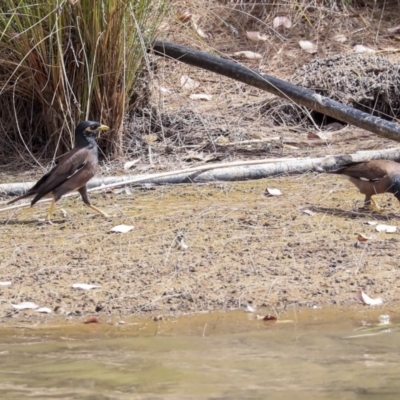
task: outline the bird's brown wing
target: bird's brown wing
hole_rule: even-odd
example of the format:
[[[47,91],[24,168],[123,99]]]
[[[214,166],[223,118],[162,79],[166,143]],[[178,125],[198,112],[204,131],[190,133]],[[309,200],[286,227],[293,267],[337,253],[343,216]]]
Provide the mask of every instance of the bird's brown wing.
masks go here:
[[[357,178],[365,181],[376,182],[388,175],[388,172],[384,165],[377,161],[371,161],[369,162],[353,163],[345,166],[334,172],[334,173],[346,175],[350,177]]]
[[[76,148],[66,154],[59,164],[37,182],[35,191],[36,195],[33,199],[31,204],[34,205],[39,200],[70,179],[82,169],[87,163],[89,154],[87,148]]]

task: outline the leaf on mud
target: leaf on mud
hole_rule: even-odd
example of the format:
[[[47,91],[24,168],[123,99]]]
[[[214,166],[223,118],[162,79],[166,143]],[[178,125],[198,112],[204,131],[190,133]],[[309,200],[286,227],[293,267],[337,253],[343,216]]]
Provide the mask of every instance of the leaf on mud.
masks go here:
[[[262,319],[265,321],[277,321],[277,317],[276,317],[272,315],[269,314],[267,315]]]
[[[238,51],[240,52],[235,52],[234,55],[240,58],[245,58],[254,60],[258,59],[262,59],[262,55],[261,54],[250,51]]]
[[[389,233],[393,233],[397,231],[397,227],[395,226],[388,225],[382,224],[378,224],[375,229],[377,230],[375,231]]]
[[[124,170],[129,170],[129,169],[140,161],[140,159],[136,159],[136,160],[126,162],[124,165]]]
[[[77,283],[72,285],[72,288],[77,289],[88,290],[96,288],[101,288],[101,286],[97,285],[81,283]]]
[[[53,311],[50,308],[46,307],[41,307],[37,309],[34,311],[41,313],[50,313]]]
[[[193,90],[199,87],[200,85],[200,83],[198,82],[186,75],[182,75],[180,79],[180,83],[182,88],[186,90]]]
[[[204,100],[208,101],[212,100],[212,95],[201,93],[203,94],[192,94],[188,97],[193,100]]]
[[[360,300],[364,304],[372,306],[379,305],[383,304],[383,300],[380,298],[373,299],[371,298],[362,291],[360,290],[359,289],[356,293],[356,298]]]
[[[268,196],[281,196],[282,194],[282,193],[279,189],[275,188],[266,188],[266,190],[265,194]]]
[[[379,316],[379,325],[387,325],[391,324],[390,317],[390,315],[384,314],[383,314]]]
[[[281,26],[286,27],[284,28],[290,29],[292,26],[291,20],[286,16],[278,16],[274,18],[273,22],[273,26],[275,29]]]
[[[356,53],[375,53],[376,51],[363,45],[356,45],[353,47],[353,51]]]
[[[247,31],[246,34],[247,38],[253,41],[265,41],[268,39],[267,35],[263,35],[259,33],[261,32],[255,31]]]
[[[369,237],[363,234],[358,234],[358,238],[357,238],[359,242],[365,242],[371,239],[371,237]]]
[[[317,52],[317,46],[311,42],[309,41],[305,41],[301,40],[300,42],[299,40],[299,45],[304,51],[308,53],[313,54]]]
[[[22,302],[24,303],[16,304],[11,304],[11,306],[15,309],[19,310],[32,309],[37,309],[39,306],[32,302]]]
[[[87,324],[94,323],[98,323],[100,322],[98,317],[92,316],[90,317],[89,317],[82,323]]]
[[[0,287],[4,287],[9,286],[13,283],[10,281],[6,281],[4,282],[0,282]]]
[[[131,231],[134,227],[135,226],[126,225],[122,224],[114,227],[110,230],[110,232],[121,233],[127,233]]]
[[[246,312],[251,313],[255,313],[256,311],[257,310],[250,305],[248,303],[246,307]]]

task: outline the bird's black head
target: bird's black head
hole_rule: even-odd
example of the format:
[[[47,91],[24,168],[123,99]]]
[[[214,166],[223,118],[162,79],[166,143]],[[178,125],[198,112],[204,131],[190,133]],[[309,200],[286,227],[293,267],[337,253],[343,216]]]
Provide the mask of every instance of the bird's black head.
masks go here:
[[[391,178],[391,182],[392,184],[389,190],[387,190],[391,193],[393,193],[396,198],[400,201],[400,174],[396,174]]]
[[[95,139],[99,131],[104,131],[109,130],[109,127],[93,121],[83,121],[78,124],[75,130],[75,147],[85,147],[91,144],[94,145],[95,143]]]

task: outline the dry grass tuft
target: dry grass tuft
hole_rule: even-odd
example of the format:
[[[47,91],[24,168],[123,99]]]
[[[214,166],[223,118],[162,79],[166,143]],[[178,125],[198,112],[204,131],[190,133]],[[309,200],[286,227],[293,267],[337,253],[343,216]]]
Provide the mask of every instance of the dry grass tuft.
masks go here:
[[[103,147],[115,153],[119,151],[122,135],[121,129],[125,113],[134,107],[137,99],[135,85],[142,70],[146,48],[153,38],[159,22],[165,10],[164,0],[106,0],[94,2],[90,0],[57,0],[34,2],[5,0],[2,4],[0,15],[0,99],[1,113],[0,136],[3,140],[3,155],[8,155],[28,152],[32,155],[40,149],[42,155],[48,156],[64,151],[72,145],[74,127],[78,121],[87,119],[100,120],[113,128],[108,143],[103,142]]]

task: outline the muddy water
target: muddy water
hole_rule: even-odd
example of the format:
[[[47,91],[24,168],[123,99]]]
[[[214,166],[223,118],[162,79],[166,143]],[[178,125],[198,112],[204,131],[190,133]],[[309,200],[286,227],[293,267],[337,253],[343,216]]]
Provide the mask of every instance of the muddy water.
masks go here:
[[[157,322],[149,321],[127,321],[123,324],[64,325],[35,328],[20,326],[2,330],[1,334],[0,357],[0,399],[34,398],[39,399],[264,399],[397,399],[400,392],[400,336],[395,326],[374,330],[362,328],[367,322],[378,322],[380,311],[368,315],[364,309],[347,312],[336,310],[331,311],[311,310],[282,315],[283,323],[271,323],[255,320],[253,315],[242,313],[209,314]]]

